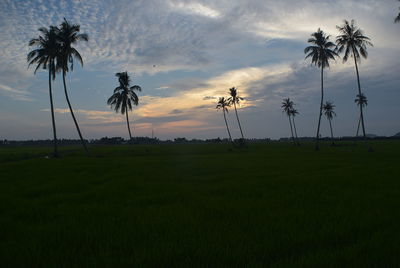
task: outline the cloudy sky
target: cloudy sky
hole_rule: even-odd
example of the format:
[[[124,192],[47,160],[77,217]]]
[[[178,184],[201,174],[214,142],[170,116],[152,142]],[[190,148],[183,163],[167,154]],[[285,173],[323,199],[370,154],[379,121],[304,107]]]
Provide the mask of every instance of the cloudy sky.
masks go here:
[[[215,109],[217,97],[226,96],[230,87],[237,86],[239,95],[245,98],[238,111],[246,137],[262,138],[266,137],[277,138],[290,135],[288,119],[281,113],[280,104],[283,98],[291,97],[300,113],[296,118],[300,136],[314,136],[318,116],[320,92],[320,71],[303,58],[309,35],[320,27],[334,38],[337,34],[336,25],[340,25],[344,19],[354,19],[375,45],[369,49],[369,58],[361,62],[360,71],[362,88],[369,100],[365,115],[367,132],[382,135],[392,135],[400,131],[400,46],[400,24],[393,24],[394,17],[398,14],[400,3],[394,0],[248,0],[189,1],[179,0],[130,0],[108,1],[58,0],[14,1],[0,0],[0,139],[35,139],[52,138],[47,78],[45,70],[33,75],[33,68],[27,69],[26,56],[29,51],[28,41],[38,36],[37,28],[60,24],[65,16],[70,22],[81,24],[81,30],[89,35],[89,42],[77,46],[84,60],[84,68],[76,67],[66,76],[70,97],[85,138],[97,138],[107,136],[128,136],[125,118],[111,110],[105,103],[117,84],[116,72],[127,71],[133,77],[132,82],[141,86],[140,103],[130,114],[133,136],[151,136],[152,128],[157,137],[164,139],[177,137],[198,138],[227,137],[222,112]],[[325,74],[326,99],[335,102],[337,115],[333,123],[335,134],[340,136],[355,135],[358,113],[354,102],[357,86],[353,62],[344,63],[339,58]],[[57,131],[60,138],[78,138],[66,104],[60,75],[54,83]],[[241,136],[232,109],[227,116],[235,138]],[[329,135],[328,123],[324,120],[322,126],[322,135]]]

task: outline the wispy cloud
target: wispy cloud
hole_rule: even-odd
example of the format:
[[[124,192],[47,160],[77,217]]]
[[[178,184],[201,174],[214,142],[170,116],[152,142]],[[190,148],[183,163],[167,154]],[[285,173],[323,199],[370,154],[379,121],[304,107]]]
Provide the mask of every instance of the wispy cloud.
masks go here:
[[[16,89],[6,85],[0,84],[0,92],[4,93],[5,94],[11,98],[15,100],[22,101],[33,101],[33,99],[28,92],[21,90]]]

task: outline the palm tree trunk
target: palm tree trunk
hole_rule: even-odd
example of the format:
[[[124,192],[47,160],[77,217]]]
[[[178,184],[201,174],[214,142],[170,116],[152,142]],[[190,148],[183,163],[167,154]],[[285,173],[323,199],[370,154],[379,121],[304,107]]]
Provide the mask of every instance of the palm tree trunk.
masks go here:
[[[331,119],[328,119],[330,127],[331,137],[332,145],[334,145],[333,128],[332,130],[332,128]]]
[[[291,134],[292,140],[294,145],[296,145],[296,143],[294,139],[293,129],[291,119],[289,114],[288,117],[290,125]]]
[[[359,95],[361,96],[362,92],[361,91],[360,80],[359,75],[358,66],[354,51],[354,46],[353,48],[353,56],[355,64],[357,78],[358,88]],[[361,122],[363,133],[363,137],[366,142],[366,135],[364,122],[363,111],[363,106],[361,103],[360,108],[360,116]]]
[[[321,67],[321,99],[320,108],[318,124],[316,138],[316,143],[315,150],[319,150],[319,138],[320,124],[322,115],[323,101],[324,94],[323,89],[323,67]]]
[[[82,136],[79,126],[75,117],[74,114],[72,107],[70,103],[67,91],[65,77],[65,71],[63,71],[63,82],[65,95],[69,108],[71,114],[77,130],[82,144],[87,154],[89,154],[89,152],[87,148],[86,144]]]
[[[235,101],[234,104],[235,112],[237,119],[240,130],[243,141],[244,143],[244,137],[241,126],[238,115]]]
[[[128,109],[126,109],[125,113],[126,111],[127,128],[128,126],[128,128],[130,140],[132,140],[131,132],[130,127],[128,115]]]
[[[298,145],[300,145],[299,141],[298,140],[297,130],[296,127],[295,123],[295,119],[294,115],[292,119],[293,121],[293,125],[295,136],[297,146]]]
[[[51,65],[49,68],[49,92],[51,109],[52,125],[53,131],[54,153],[54,157],[58,157],[58,152],[57,139],[55,122],[54,111],[53,100],[51,82]]]
[[[357,130],[356,135],[357,138],[358,136],[359,130],[361,122],[361,115],[359,118]]]
[[[225,122],[229,137],[230,141],[231,143],[232,141],[231,133],[230,133],[226,117],[225,110],[223,110],[223,113]]]

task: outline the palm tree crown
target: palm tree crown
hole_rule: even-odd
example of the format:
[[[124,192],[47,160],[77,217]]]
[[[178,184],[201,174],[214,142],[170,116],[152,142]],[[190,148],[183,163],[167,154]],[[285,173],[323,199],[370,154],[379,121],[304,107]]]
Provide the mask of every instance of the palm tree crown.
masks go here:
[[[341,26],[337,26],[338,31],[339,29],[340,35],[336,39],[337,48],[337,52],[340,53],[344,52],[343,62],[346,62],[348,60],[349,56],[353,55],[358,62],[361,60],[361,56],[365,58],[368,58],[367,46],[374,46],[370,41],[369,42],[370,38],[364,35],[363,31],[355,25],[354,20],[351,20],[351,22],[344,20],[344,24]]]
[[[329,60],[334,59],[337,54],[334,50],[335,44],[329,41],[330,35],[326,36],[324,32],[320,28],[318,30],[310,35],[313,37],[308,39],[308,43],[314,44],[314,45],[306,47],[304,51],[306,55],[305,59],[311,57],[311,62],[317,66],[322,68],[329,67]]]
[[[291,108],[289,111],[289,112],[292,117],[294,117],[298,114],[299,114],[298,110],[294,108]]]
[[[292,110],[294,109],[293,106],[293,101],[290,100],[290,98],[285,98],[287,99],[283,99],[283,100],[281,108],[282,108],[284,113],[285,113],[289,116],[293,115],[292,114]]]
[[[80,41],[88,41],[88,35],[84,33],[80,34],[80,25],[74,24],[70,24],[65,18],[60,27],[58,34],[58,40],[61,45],[61,49],[59,55],[57,59],[57,69],[65,72],[69,72],[69,68],[73,71],[73,58],[77,59],[83,66],[83,61],[81,56],[79,52],[71,45],[73,45]]]
[[[123,115],[128,109],[132,111],[132,104],[138,105],[139,101],[138,97],[134,91],[141,91],[141,87],[137,85],[131,86],[130,85],[131,80],[126,71],[121,73],[116,73],[119,82],[119,86],[114,89],[114,93],[108,100],[107,102],[116,112],[120,111]]]
[[[333,102],[327,101],[326,102],[323,106],[324,113],[325,115],[328,119],[332,119],[334,115],[335,117],[336,115],[335,111],[334,113],[335,104],[334,106]]]
[[[396,23],[400,22],[400,11],[399,13],[395,19],[395,23]],[[400,0],[399,0],[399,1],[400,1]]]
[[[227,99],[224,98],[226,97],[220,97],[216,107],[216,109],[223,109],[223,111],[228,112],[228,108],[230,105]]]
[[[228,104],[239,104],[241,100],[245,99],[237,95],[237,89],[234,87],[231,88],[229,90],[230,97],[226,100],[230,103]]]
[[[367,106],[368,103],[367,98],[362,92],[360,95],[359,93],[356,97],[355,102],[357,105],[362,107]]]
[[[38,38],[31,39],[29,42],[29,46],[35,46],[39,48],[33,50],[29,52],[27,56],[27,60],[29,64],[28,67],[33,64],[37,64],[34,73],[40,68],[49,70],[53,79],[55,78],[56,68],[56,58],[59,52],[60,48],[60,44],[57,37],[59,30],[56,26],[50,26],[49,29],[42,27],[38,29],[41,34]]]

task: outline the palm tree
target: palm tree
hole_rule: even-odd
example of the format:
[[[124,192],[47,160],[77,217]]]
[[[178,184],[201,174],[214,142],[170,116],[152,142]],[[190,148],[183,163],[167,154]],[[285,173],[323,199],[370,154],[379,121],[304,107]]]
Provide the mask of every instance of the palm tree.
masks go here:
[[[359,106],[363,106],[363,109],[366,105],[367,107],[368,102],[366,96],[363,94],[359,95],[357,95],[355,100],[353,101]],[[360,115],[357,128],[356,137],[358,137],[359,130],[361,121],[361,115]]]
[[[295,121],[295,117],[298,113],[299,114],[298,110],[294,108],[293,108],[289,111],[293,121],[293,125],[296,141],[297,145],[299,146],[300,144],[298,140],[297,130],[296,128]]]
[[[225,112],[226,113],[228,113],[228,108],[230,105],[227,100],[223,97],[220,97],[216,107],[216,109],[221,109],[223,110],[223,114],[225,122],[229,137],[230,142],[232,142],[232,139],[230,131],[228,125]]]
[[[399,13],[395,19],[395,23],[396,23],[400,22],[400,11]],[[400,0],[399,0],[399,1],[400,1]]]
[[[369,40],[371,39],[365,35],[361,29],[354,25],[354,19],[350,23],[346,20],[344,20],[344,24],[341,26],[337,26],[338,31],[339,29],[340,35],[336,39],[337,49],[338,53],[344,52],[343,62],[346,62],[351,55],[354,59],[358,86],[358,95],[362,96],[359,74],[358,65],[361,61],[361,57],[366,59],[368,56],[367,50],[367,46],[374,46]],[[363,133],[364,140],[366,140],[366,135],[364,122],[363,109],[363,105],[360,105],[360,116]]]
[[[29,42],[29,46],[36,46],[37,48],[29,52],[27,56],[27,60],[29,64],[28,67],[33,64],[37,64],[34,73],[35,75],[38,68],[47,69],[49,74],[48,78],[49,88],[50,103],[52,123],[53,132],[54,152],[54,157],[58,157],[57,139],[56,130],[55,120],[54,115],[54,109],[52,91],[51,79],[55,80],[56,66],[56,58],[59,52],[60,46],[57,40],[57,36],[59,29],[54,26],[50,26],[50,28],[48,29],[44,27],[38,29],[40,33],[38,38],[31,39]]]
[[[336,116],[336,114],[334,110],[335,106],[333,103],[334,102],[327,101],[326,102],[323,106],[324,113],[327,118],[329,122],[331,135],[332,145],[334,145],[334,140],[332,126],[331,122],[333,118],[333,116]]]
[[[237,89],[234,87],[230,88],[229,91],[230,97],[227,99],[230,106],[232,103],[234,106],[236,116],[240,130],[242,139],[242,143],[243,142],[245,141],[243,133],[239,119],[237,111],[236,104],[239,104],[242,99],[243,101],[243,98],[237,95]]]
[[[286,114],[288,117],[290,125],[291,134],[292,140],[295,146],[296,144],[295,139],[294,139],[292,123],[291,117],[293,108],[293,101],[290,100],[290,98],[284,98],[281,107],[283,110],[282,112],[286,113]]]
[[[322,113],[323,100],[324,96],[323,85],[323,71],[325,67],[329,67],[329,60],[334,60],[337,53],[331,48],[335,47],[334,43],[329,41],[330,35],[326,36],[324,32],[320,29],[316,30],[318,31],[311,34],[312,38],[308,39],[308,43],[314,44],[305,48],[304,52],[306,55],[305,59],[311,57],[311,62],[320,68],[321,68],[321,97],[319,117],[317,130],[316,137],[316,144],[315,149],[319,151],[319,137],[320,125]]]
[[[80,25],[74,24],[71,25],[64,17],[64,21],[60,26],[60,30],[58,33],[58,39],[60,43],[61,48],[57,56],[57,69],[62,72],[64,90],[66,99],[74,122],[83,146],[86,152],[89,153],[85,142],[83,138],[78,124],[76,119],[69,99],[67,90],[65,76],[69,70],[73,71],[74,58],[77,59],[83,66],[83,61],[81,56],[79,52],[71,45],[73,45],[80,41],[88,41],[88,35],[84,33],[79,35]]]
[[[127,72],[122,72],[120,73],[116,73],[119,82],[119,86],[115,88],[112,96],[108,99],[107,104],[111,106],[116,112],[121,112],[121,114],[125,114],[126,116],[127,125],[130,139],[132,141],[132,137],[129,122],[128,114],[128,110],[132,110],[132,104],[137,106],[139,102],[139,98],[134,91],[141,91],[141,87],[137,85],[131,86],[130,85],[131,80]]]

